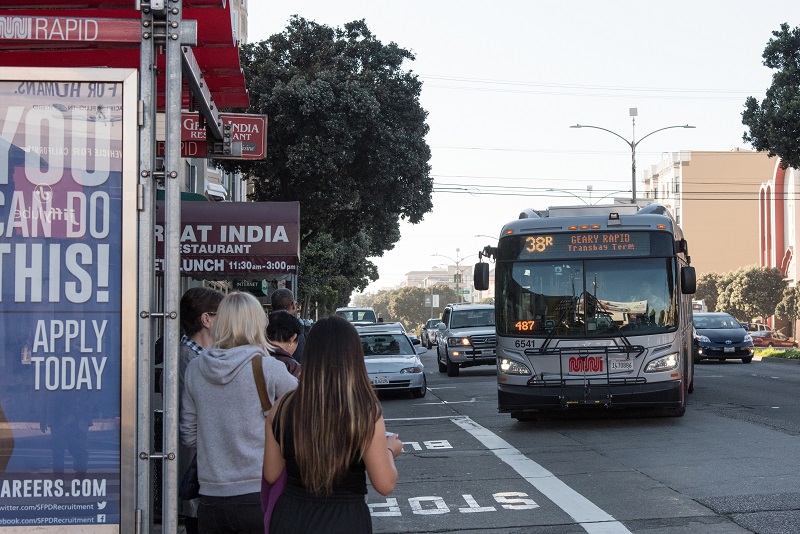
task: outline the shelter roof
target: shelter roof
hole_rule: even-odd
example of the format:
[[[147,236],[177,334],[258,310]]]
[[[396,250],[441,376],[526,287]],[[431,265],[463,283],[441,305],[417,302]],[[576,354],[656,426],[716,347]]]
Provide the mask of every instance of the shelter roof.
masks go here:
[[[0,10],[0,66],[139,68],[142,37],[141,12],[133,8],[136,0],[3,0]],[[225,0],[183,0],[183,20],[197,20],[197,45],[191,49],[217,108],[249,108],[249,99],[238,53],[238,43],[233,40],[230,6]],[[158,109],[162,111],[165,101],[163,75],[157,78]],[[190,89],[184,80],[183,89],[183,109],[190,108]],[[157,70],[164,73],[165,57],[162,52],[157,58]]]

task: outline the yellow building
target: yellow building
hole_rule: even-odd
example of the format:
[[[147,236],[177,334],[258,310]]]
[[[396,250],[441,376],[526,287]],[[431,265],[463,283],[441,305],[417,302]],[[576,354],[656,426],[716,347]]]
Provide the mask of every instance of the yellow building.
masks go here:
[[[778,159],[769,157],[765,152],[736,150],[732,151],[684,151],[665,154],[665,158],[645,173],[645,190],[647,197],[668,207],[682,228],[689,244],[689,253],[698,277],[710,272],[725,273],[745,266],[760,265],[761,248],[760,241],[759,190],[762,184],[773,176]]]

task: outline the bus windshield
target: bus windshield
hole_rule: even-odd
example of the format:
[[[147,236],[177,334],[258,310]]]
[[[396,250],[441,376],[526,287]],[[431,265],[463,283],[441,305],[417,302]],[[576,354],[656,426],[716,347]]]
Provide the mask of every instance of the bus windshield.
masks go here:
[[[571,338],[611,337],[662,333],[675,329],[677,321],[677,296],[673,293],[676,286],[675,263],[673,258],[629,258],[620,259],[576,259],[545,261],[512,261],[498,262],[496,269],[498,294],[504,296],[496,302],[498,318],[497,330],[500,335]]]

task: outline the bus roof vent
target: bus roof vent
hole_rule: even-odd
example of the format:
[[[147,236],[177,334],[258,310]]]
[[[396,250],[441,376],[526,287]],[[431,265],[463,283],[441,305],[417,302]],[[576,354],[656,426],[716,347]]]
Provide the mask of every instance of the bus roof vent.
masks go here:
[[[525,208],[519,215],[519,219],[538,218],[540,218],[539,214],[532,209],[530,208]]]
[[[669,216],[670,214],[669,210],[663,205],[653,203],[655,204],[650,204],[644,207],[637,212],[637,214],[650,214],[665,215]]]

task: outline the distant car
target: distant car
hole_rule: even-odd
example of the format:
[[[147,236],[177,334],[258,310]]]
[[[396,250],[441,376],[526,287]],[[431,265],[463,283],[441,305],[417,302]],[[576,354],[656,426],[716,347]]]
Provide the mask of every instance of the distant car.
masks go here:
[[[400,323],[379,323],[372,325],[356,325],[362,344],[366,366],[369,377],[377,391],[388,391],[405,390],[410,391],[414,398],[421,398],[425,396],[427,391],[427,382],[419,355],[427,352],[426,348],[418,344],[416,348]]]
[[[704,359],[716,359],[722,361],[726,359],[741,359],[743,363],[751,363],[753,355],[753,339],[737,320],[727,313],[717,312],[708,312],[704,313],[693,313],[693,324],[695,332],[694,349],[694,361],[699,362]]]
[[[755,347],[770,347],[797,348],[799,344],[795,341],[791,340],[786,336],[780,332],[768,331],[756,331],[750,333]]]
[[[427,321],[426,325],[422,328],[421,335],[421,342],[427,349],[431,349],[434,344],[436,344],[436,334],[438,330],[438,325],[442,320],[439,318],[432,318]]]
[[[373,324],[378,322],[376,314],[373,308],[363,307],[342,307],[335,310],[335,315],[342,317],[355,324]]]
[[[751,332],[756,332],[771,331],[771,328],[767,325],[761,323],[753,322],[745,322],[740,324],[747,330]]]

